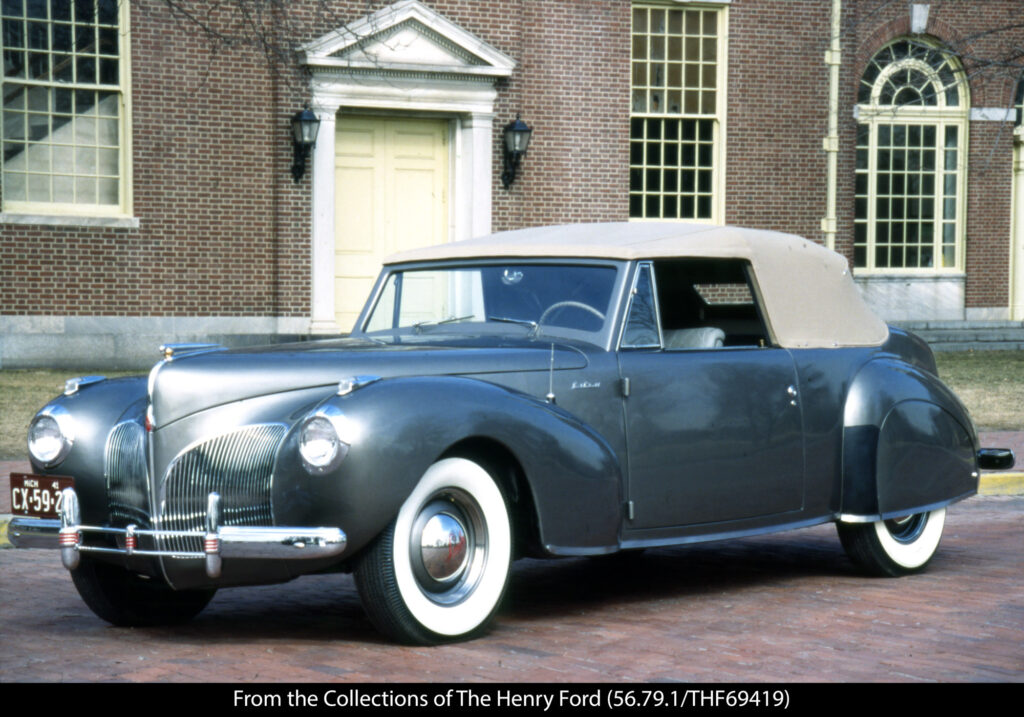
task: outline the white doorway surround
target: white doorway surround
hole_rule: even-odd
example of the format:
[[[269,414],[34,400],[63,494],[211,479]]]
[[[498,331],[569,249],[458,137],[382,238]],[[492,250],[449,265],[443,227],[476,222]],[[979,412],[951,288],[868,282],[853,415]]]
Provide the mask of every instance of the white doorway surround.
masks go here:
[[[333,334],[342,330],[335,321],[335,226],[346,218],[336,216],[335,153],[336,122],[339,114],[385,113],[397,116],[420,116],[446,118],[452,123],[449,223],[448,238],[455,241],[485,234],[491,231],[491,206],[494,105],[497,96],[496,81],[511,75],[516,63],[509,57],[416,0],[402,0],[323,36],[303,48],[303,62],[311,72],[312,107],[322,122],[312,157],[312,311],[310,334]]]
[[[1024,122],[1015,129],[1013,196],[1013,226],[1011,240],[1010,274],[1011,278],[1010,295],[1010,316],[1012,320],[1024,321]],[[1024,112],[1024,105],[1021,105],[1020,112]]]

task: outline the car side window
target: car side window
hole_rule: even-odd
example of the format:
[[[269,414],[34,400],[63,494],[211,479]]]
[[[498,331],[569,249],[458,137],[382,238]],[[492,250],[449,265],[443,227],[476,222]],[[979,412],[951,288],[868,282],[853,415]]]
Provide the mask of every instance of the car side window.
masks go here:
[[[751,267],[747,261],[739,259],[673,259],[654,262],[655,283],[657,288],[657,305],[665,349],[700,349],[737,346],[766,346],[771,342],[754,289]]]
[[[633,288],[631,292],[630,307],[621,343],[623,348],[644,348],[659,347],[661,343],[658,328],[658,324],[654,301],[654,290],[650,264],[642,264],[638,268]]]

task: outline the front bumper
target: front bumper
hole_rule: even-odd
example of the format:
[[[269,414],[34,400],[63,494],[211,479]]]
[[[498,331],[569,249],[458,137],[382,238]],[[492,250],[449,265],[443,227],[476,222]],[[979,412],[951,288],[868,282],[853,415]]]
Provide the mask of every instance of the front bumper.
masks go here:
[[[325,558],[341,555],[347,544],[347,536],[338,528],[323,527],[243,526],[221,526],[221,497],[215,492],[208,495],[205,532],[139,529],[135,525],[119,528],[82,525],[77,495],[72,487],[62,491],[62,507],[60,520],[16,517],[9,524],[8,533],[11,543],[17,548],[60,548],[63,565],[70,571],[78,566],[81,553],[86,552],[179,559],[204,559],[207,577],[220,578],[223,559],[249,559],[289,560]],[[157,547],[166,539],[187,537],[201,538],[203,552],[158,549],[144,550],[138,548],[139,537],[151,538]],[[103,547],[83,544],[83,535],[107,535],[117,537],[118,547]]]

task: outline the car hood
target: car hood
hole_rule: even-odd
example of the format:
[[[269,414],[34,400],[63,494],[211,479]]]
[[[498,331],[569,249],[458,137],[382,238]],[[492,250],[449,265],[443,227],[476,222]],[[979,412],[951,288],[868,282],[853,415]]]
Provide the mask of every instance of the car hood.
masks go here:
[[[462,337],[450,341],[413,339],[410,343],[382,344],[365,339],[352,338],[241,349],[208,351],[176,356],[157,365],[151,374],[150,390],[154,424],[162,426],[201,410],[245,399],[320,386],[331,386],[348,377],[370,375],[386,379],[401,376],[474,375],[530,371],[577,369],[588,364],[584,352],[570,344],[508,339],[482,339],[470,341]]]

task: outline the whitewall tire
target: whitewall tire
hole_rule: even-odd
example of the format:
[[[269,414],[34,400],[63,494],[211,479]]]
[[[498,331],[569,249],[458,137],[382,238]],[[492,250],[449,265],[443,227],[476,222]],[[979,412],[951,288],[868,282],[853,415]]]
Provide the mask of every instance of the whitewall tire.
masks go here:
[[[933,557],[938,547],[944,526],[945,508],[865,524],[838,524],[840,538],[844,548],[851,559],[861,567],[873,574],[887,576],[898,576],[918,572],[924,569]]]
[[[468,638],[485,628],[497,610],[507,585],[512,551],[511,525],[504,496],[487,469],[465,458],[448,458],[431,465],[402,506],[393,522],[363,553],[355,569],[356,582],[366,612],[376,627],[392,637],[406,643],[433,644]]]

